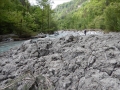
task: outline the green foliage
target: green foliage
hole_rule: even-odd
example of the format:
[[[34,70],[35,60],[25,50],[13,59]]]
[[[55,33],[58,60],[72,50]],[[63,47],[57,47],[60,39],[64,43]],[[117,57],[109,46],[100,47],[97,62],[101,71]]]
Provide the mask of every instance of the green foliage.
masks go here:
[[[43,32],[47,33],[56,30],[53,28],[57,26],[53,26],[56,25],[54,21],[52,16],[53,10],[51,9],[51,5],[50,0],[37,0],[40,1],[37,6],[31,6],[28,1],[29,0],[0,0],[0,34],[5,34],[14,33],[18,35],[20,36],[18,37],[30,37],[34,33],[38,33]]]
[[[105,21],[106,29],[113,31],[120,31],[120,3],[115,3],[117,2],[113,3],[112,3],[106,8],[105,13]]]
[[[118,0],[73,0],[73,1],[60,5],[55,9],[56,13],[55,15],[57,20],[59,30],[60,29],[75,29],[80,30],[88,28],[91,29],[105,29],[105,30],[107,29],[111,31],[120,31],[120,1]],[[73,8],[72,4],[76,5]]]

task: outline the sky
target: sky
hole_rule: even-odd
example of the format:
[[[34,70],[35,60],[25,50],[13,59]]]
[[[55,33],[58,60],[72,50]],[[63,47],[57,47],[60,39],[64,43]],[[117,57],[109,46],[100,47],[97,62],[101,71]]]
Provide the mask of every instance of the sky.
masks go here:
[[[72,0],[51,0],[54,2],[52,8],[54,8],[58,5],[63,3],[71,1]]]
[[[53,10],[57,5],[67,2],[72,1],[70,0],[52,0],[54,3],[52,5]],[[35,0],[29,0],[31,4],[36,4]]]

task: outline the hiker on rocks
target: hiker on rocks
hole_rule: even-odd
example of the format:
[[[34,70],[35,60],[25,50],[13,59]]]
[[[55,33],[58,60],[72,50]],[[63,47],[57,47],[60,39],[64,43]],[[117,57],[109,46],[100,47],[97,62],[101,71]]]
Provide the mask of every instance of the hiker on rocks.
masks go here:
[[[84,32],[85,36],[87,32],[85,29]]]

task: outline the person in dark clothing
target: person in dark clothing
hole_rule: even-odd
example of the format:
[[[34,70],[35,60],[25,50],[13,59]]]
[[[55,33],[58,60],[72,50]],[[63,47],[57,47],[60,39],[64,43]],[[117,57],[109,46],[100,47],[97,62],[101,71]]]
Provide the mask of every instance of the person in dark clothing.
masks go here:
[[[84,32],[85,36],[87,32],[85,29]]]

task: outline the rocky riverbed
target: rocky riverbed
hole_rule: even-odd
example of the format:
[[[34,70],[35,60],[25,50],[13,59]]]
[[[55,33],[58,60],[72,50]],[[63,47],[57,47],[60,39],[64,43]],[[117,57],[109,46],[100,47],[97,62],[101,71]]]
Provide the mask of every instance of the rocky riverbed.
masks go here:
[[[13,48],[7,52],[1,54],[0,57],[0,90],[120,90],[120,33],[108,33],[110,34],[98,35],[94,34],[90,35],[76,35],[76,36],[69,34],[69,35],[58,38],[51,39],[49,38],[40,38],[34,41],[30,40],[26,41],[19,46],[20,47]]]

